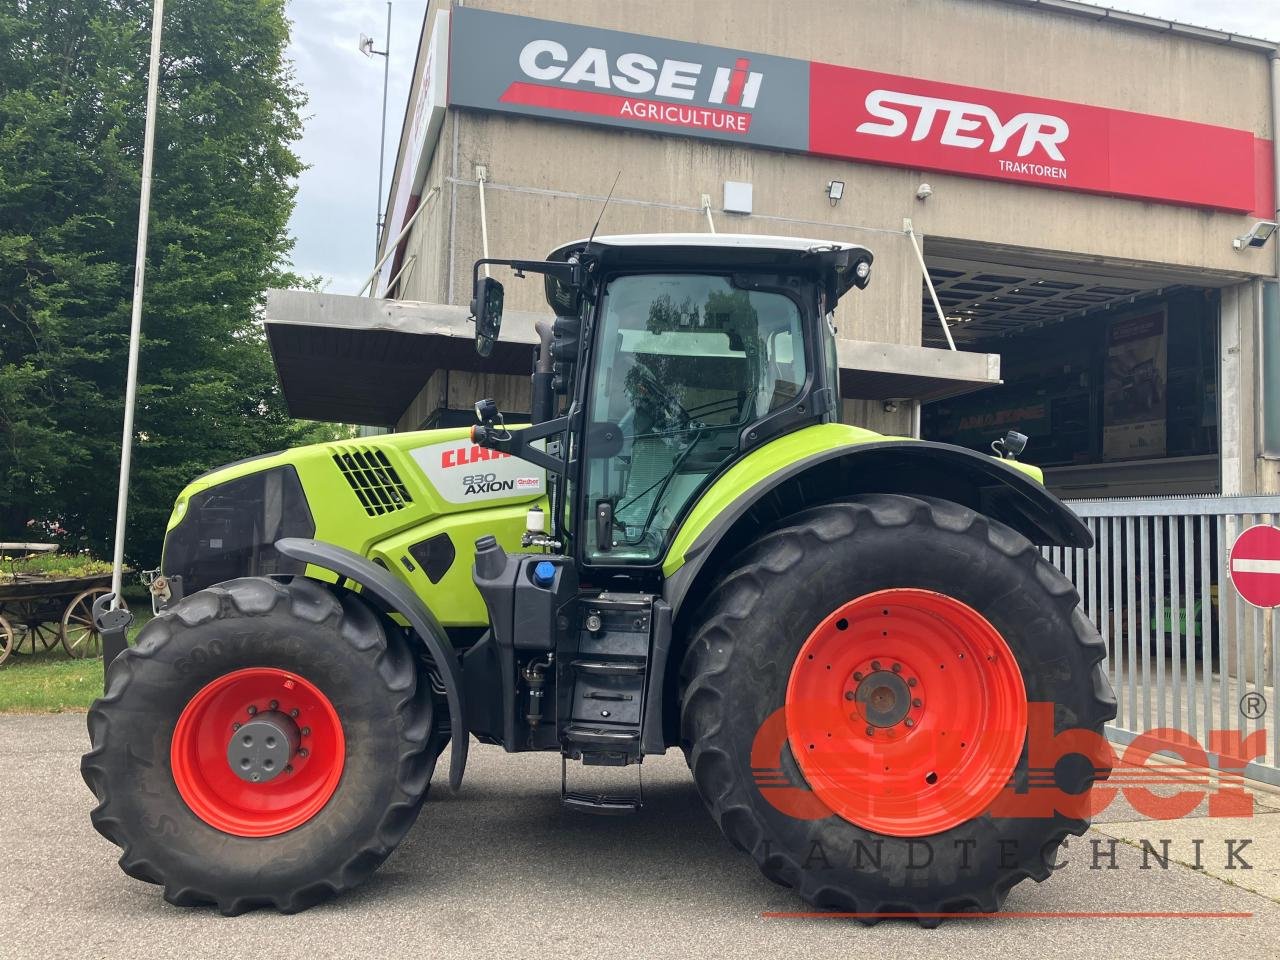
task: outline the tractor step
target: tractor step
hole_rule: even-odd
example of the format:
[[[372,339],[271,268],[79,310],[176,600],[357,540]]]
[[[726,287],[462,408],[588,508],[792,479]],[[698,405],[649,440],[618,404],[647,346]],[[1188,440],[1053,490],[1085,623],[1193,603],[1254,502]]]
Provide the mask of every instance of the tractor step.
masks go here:
[[[635,797],[624,797],[608,795],[590,795],[579,793],[564,793],[561,799],[564,807],[580,812],[595,815],[624,815],[638,812],[642,805],[642,799]]]
[[[590,660],[577,659],[571,662],[571,666],[580,674],[612,676],[628,676],[643,675],[646,670],[646,663],[642,660],[616,661]]]
[[[582,724],[569,724],[562,730],[565,739],[577,744],[584,745],[624,748],[629,746],[639,739],[639,731],[634,729],[594,727]]]
[[[643,806],[643,781],[640,765],[636,763],[635,793],[626,794],[586,789],[570,789],[568,782],[568,763],[567,758],[562,757],[561,800],[563,806],[578,812],[605,816],[623,815],[638,812]]]
[[[577,629],[573,634],[573,647],[562,662],[564,720],[559,730],[563,754],[591,767],[625,766],[639,762],[641,754],[641,734],[651,638],[653,596],[644,594],[603,594],[579,600]],[[589,791],[578,796],[575,806],[586,802],[593,794]],[[606,806],[617,806],[610,801],[600,800]]]

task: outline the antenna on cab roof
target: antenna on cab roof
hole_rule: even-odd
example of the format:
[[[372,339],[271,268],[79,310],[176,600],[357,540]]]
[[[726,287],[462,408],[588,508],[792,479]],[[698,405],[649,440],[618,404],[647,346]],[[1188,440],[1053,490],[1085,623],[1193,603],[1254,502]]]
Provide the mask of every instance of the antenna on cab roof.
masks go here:
[[[622,171],[619,170],[602,206],[600,213],[588,239],[588,246],[593,239],[611,199]]]

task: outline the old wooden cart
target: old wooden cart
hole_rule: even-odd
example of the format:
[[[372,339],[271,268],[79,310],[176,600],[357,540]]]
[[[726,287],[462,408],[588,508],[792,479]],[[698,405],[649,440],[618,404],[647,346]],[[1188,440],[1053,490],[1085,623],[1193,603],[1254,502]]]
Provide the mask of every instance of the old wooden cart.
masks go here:
[[[109,591],[111,573],[77,577],[55,577],[15,573],[0,581],[0,665],[14,653],[34,653],[53,648],[60,643],[69,657],[77,658],[101,656],[101,639],[93,623],[92,604],[97,597]],[[46,547],[41,544],[0,544],[0,550],[21,546],[31,553]]]

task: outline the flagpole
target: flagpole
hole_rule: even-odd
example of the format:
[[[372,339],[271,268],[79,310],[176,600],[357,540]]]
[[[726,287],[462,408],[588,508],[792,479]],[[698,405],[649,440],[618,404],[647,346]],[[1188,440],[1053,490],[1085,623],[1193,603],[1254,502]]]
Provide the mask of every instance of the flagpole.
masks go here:
[[[121,597],[129,484],[137,386],[143,297],[153,163],[155,118],[158,95],[159,64],[164,0],[154,0],[141,178],[140,201],[126,385],[111,591],[113,606],[123,607]]]

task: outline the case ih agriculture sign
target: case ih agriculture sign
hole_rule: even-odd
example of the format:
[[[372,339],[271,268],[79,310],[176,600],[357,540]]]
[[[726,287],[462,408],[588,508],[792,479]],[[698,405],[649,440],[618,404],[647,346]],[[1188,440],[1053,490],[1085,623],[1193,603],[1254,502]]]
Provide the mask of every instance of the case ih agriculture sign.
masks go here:
[[[449,103],[453,105],[744,143],[758,146],[1043,186],[1246,212],[1269,209],[1270,145],[1248,131],[824,64],[457,7],[453,9]]]

